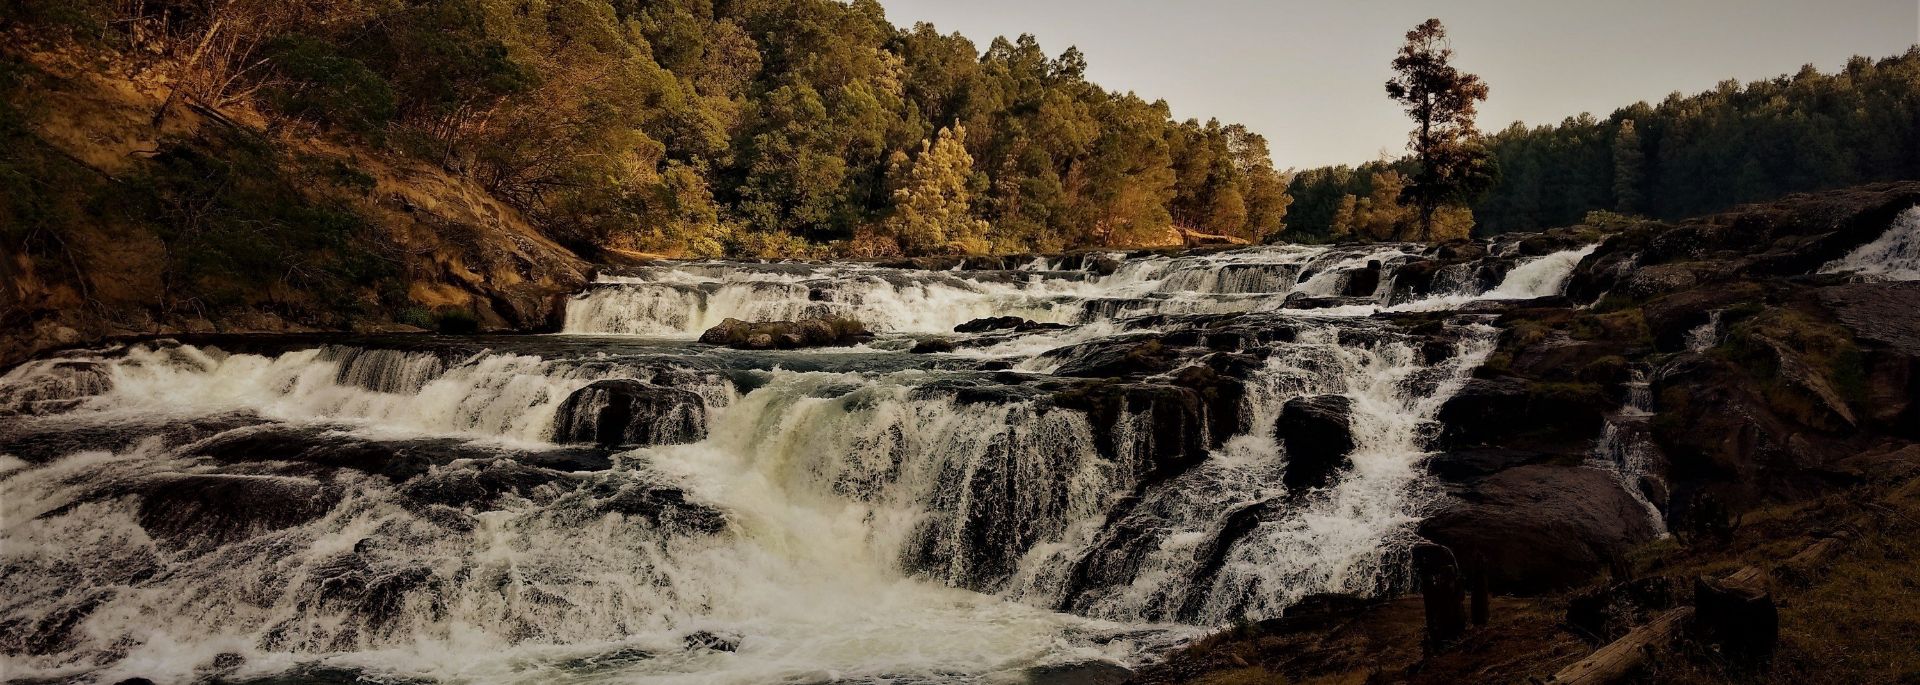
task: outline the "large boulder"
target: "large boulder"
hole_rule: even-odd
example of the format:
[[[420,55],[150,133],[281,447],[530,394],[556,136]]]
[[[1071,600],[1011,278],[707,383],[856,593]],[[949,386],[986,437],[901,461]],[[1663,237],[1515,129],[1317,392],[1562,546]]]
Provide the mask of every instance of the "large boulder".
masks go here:
[[[84,399],[108,392],[113,386],[113,378],[106,364],[97,361],[76,359],[56,359],[33,362],[23,366],[12,374],[14,381],[0,385],[0,416],[15,414],[42,415],[67,411]]]
[[[1454,550],[1465,568],[1485,573],[1493,591],[1522,594],[1548,592],[1576,585],[1623,561],[1631,549],[1656,537],[1659,533],[1646,508],[1628,492],[1611,472],[1582,467],[1531,465],[1509,469],[1482,480],[1420,525],[1419,532],[1425,538]]]
[[[1165,344],[1155,336],[1127,336],[1100,339],[1049,352],[1047,356],[1065,359],[1054,371],[1055,376],[1082,378],[1110,378],[1159,374],[1173,370],[1183,351]]]
[[[1275,425],[1276,436],[1287,451],[1288,461],[1283,480],[1289,491],[1298,492],[1306,489],[1324,487],[1331,484],[1337,473],[1351,467],[1351,455],[1356,447],[1352,431],[1352,400],[1345,396],[1323,395],[1294,398],[1284,405]]]
[[[700,339],[701,343],[748,350],[793,349],[815,347],[849,346],[870,341],[874,337],[860,321],[842,317],[821,317],[793,321],[749,322],[730,318],[704,332]]]
[[[1441,407],[1437,419],[1444,426],[1442,437],[1447,446],[1454,448],[1489,446],[1532,449],[1550,452],[1584,452],[1601,431],[1606,412],[1617,407],[1619,403],[1597,384],[1573,382],[1545,383],[1510,376],[1471,379]]]
[[[555,418],[555,441],[563,443],[600,445],[605,447],[686,444],[703,440],[706,435],[707,414],[703,399],[694,392],[628,379],[615,379],[596,382],[572,393],[560,408]]]

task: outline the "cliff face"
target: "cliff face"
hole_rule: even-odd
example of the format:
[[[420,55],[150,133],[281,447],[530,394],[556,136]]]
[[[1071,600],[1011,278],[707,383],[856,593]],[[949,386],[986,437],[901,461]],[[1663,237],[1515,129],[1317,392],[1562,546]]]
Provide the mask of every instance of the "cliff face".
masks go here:
[[[14,363],[41,350],[122,335],[217,331],[405,330],[454,320],[488,329],[536,330],[556,324],[561,300],[588,281],[590,266],[470,180],[441,168],[309,132],[274,131],[244,103],[215,109],[183,98],[170,103],[162,68],[139,69],[114,55],[72,45],[29,48],[23,40],[1,54],[13,79],[1,161],[16,178],[4,189],[16,211],[7,232],[26,249],[9,248],[0,270],[0,366]]]

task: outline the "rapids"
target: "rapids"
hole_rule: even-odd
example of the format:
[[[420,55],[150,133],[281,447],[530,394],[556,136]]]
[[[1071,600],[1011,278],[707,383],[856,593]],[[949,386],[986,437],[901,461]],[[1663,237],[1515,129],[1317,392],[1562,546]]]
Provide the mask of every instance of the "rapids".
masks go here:
[[[1310,592],[1382,593],[1402,586],[1411,527],[1438,492],[1422,468],[1437,409],[1492,350],[1494,330],[1472,313],[1448,314],[1476,300],[1555,296],[1592,247],[1524,258],[1505,244],[1414,289],[1397,272],[1426,247],[1388,245],[1353,248],[1271,247],[1191,255],[1090,255],[930,271],[870,264],[677,263],[612,272],[568,304],[564,333],[550,336],[205,337],[69,352],[21,365],[0,377],[0,665],[7,680],[288,682],[999,683],[1099,682],[1213,626],[1274,615]],[[1288,400],[1330,395],[1351,403],[1352,462],[1327,486],[1290,490],[1281,482],[1291,463],[1274,426]],[[854,316],[882,334],[863,347],[781,352],[737,352],[691,342],[721,319],[773,320],[828,314]],[[607,416],[578,400],[590,386],[699,406],[673,414],[706,430],[646,431],[662,444],[561,444],[559,423]],[[1197,403],[1181,372],[1150,370],[1105,383],[1111,351],[1199,340],[1173,367],[1218,369],[1236,403]],[[1066,328],[952,334],[970,319],[1008,314]],[[906,349],[933,336],[957,342],[952,353],[910,354]],[[1409,331],[1402,316],[1439,320],[1440,333]]]

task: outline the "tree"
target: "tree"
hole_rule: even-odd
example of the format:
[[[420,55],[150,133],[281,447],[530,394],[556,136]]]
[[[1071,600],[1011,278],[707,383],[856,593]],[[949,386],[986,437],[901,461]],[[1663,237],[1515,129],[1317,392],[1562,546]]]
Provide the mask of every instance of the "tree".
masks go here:
[[[1410,136],[1409,149],[1416,155],[1418,168],[1404,191],[1407,199],[1418,209],[1420,240],[1432,238],[1435,212],[1441,205],[1468,202],[1491,182],[1486,153],[1475,127],[1476,103],[1488,98],[1488,87],[1475,75],[1463,73],[1450,64],[1453,53],[1440,20],[1431,18],[1405,35],[1407,41],[1392,64],[1398,75],[1386,84],[1387,95],[1402,104],[1417,126]]]
[[[884,230],[903,249],[912,253],[940,252],[970,254],[986,253],[986,222],[975,219],[970,212],[971,193],[968,186],[972,171],[973,159],[962,143],[966,133],[964,127],[957,126],[939,131],[936,141],[923,141],[919,153],[905,172],[897,174],[893,214],[884,222]]]
[[[1641,204],[1640,189],[1644,174],[1644,156],[1634,120],[1626,119],[1620,122],[1614,136],[1613,147],[1613,159],[1614,167],[1613,190],[1616,212],[1630,215],[1638,212]]]

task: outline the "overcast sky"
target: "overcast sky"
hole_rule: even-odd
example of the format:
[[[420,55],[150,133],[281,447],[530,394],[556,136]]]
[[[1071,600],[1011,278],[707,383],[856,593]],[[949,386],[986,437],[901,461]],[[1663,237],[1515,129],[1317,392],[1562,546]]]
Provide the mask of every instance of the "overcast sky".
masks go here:
[[[1795,71],[1808,62],[1829,73],[1855,53],[1878,57],[1899,54],[1920,39],[1920,0],[1607,0],[1603,1],[1521,0],[881,0],[893,22],[904,27],[928,20],[944,33],[961,32],[983,50],[994,36],[1033,33],[1050,55],[1076,44],[1088,56],[1090,79],[1104,86],[1170,102],[1176,116],[1244,123],[1268,137],[1279,168],[1362,162],[1403,148],[1408,124],[1382,91],[1392,57],[1407,30],[1431,15],[1443,19],[1453,39],[1457,65],[1486,79],[1493,90],[1479,117],[1482,129],[1498,130],[1514,120],[1545,124],[1587,111],[1601,117],[1632,102],[1706,90],[1727,77],[1748,81]]]

